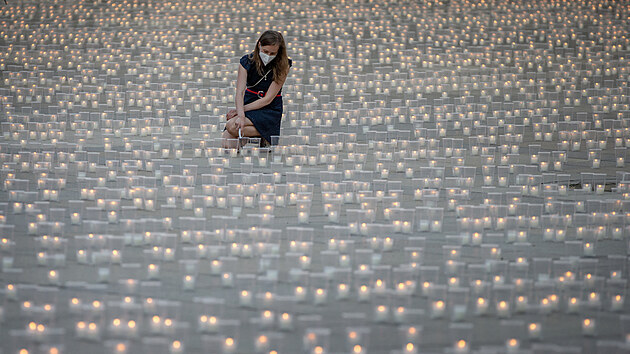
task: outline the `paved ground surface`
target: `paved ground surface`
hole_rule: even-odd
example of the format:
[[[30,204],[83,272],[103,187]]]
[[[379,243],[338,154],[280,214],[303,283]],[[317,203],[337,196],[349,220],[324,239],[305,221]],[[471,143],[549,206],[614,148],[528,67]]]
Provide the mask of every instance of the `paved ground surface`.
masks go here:
[[[0,351],[4,353],[223,353],[306,353],[506,352],[565,353],[628,352],[629,325],[627,291],[630,212],[626,148],[630,140],[628,6],[626,2],[466,1],[301,1],[295,2],[12,1],[0,8],[1,127],[0,150],[2,190],[0,194],[1,236]],[[251,50],[258,35],[269,27],[283,32],[294,64],[284,88],[285,115],[278,145],[265,150],[250,142],[239,152],[220,149],[222,117],[232,105],[238,58]]]

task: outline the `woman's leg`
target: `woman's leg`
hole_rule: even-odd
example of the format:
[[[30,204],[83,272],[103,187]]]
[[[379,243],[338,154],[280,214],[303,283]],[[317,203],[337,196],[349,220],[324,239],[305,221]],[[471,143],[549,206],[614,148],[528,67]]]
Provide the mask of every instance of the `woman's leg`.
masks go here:
[[[255,127],[249,118],[245,118],[244,126],[241,129],[241,135],[244,137],[259,137],[260,134]],[[235,123],[236,119],[229,119],[226,125],[227,132],[229,132],[232,136],[237,137],[239,136],[238,129]]]
[[[223,140],[223,148],[229,149],[238,147],[244,145],[244,143],[238,141],[239,136],[238,129],[236,126],[234,117],[228,120],[226,127],[226,131],[225,129],[222,136]],[[258,137],[261,135],[250,120],[246,117],[244,126],[241,129],[241,137]]]

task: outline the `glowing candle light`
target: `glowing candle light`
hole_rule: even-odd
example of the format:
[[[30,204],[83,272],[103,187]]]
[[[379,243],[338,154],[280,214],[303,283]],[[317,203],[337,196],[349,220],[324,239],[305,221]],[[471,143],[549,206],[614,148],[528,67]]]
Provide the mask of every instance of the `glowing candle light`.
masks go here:
[[[509,354],[510,353],[514,353],[518,352],[520,346],[520,342],[518,339],[514,338],[510,338],[506,340],[506,348]]]
[[[595,334],[595,330],[596,328],[595,324],[595,320],[590,318],[584,318],[582,322],[582,333],[587,336],[590,336]]]
[[[387,321],[388,316],[389,312],[389,308],[387,306],[383,305],[377,305],[375,309],[374,316],[374,320],[377,322],[383,322]]]
[[[154,264],[150,264],[147,266],[147,270],[148,278],[151,279],[158,279],[159,277],[159,265]]]
[[[309,213],[305,211],[302,211],[298,212],[298,222],[302,224],[307,224],[309,220]]]
[[[488,301],[487,299],[483,297],[479,297],[476,302],[475,314],[479,315],[483,315],[487,314],[488,308]]]
[[[320,288],[319,288],[315,290],[314,299],[314,303],[317,305],[321,305],[326,303],[327,296],[327,292],[326,289]]]
[[[343,300],[348,299],[349,295],[349,289],[350,289],[348,285],[344,283],[342,283],[337,286],[337,297],[339,300]]]
[[[461,339],[455,343],[454,350],[454,352],[458,354],[462,354],[469,353],[469,345],[465,340]]]
[[[366,285],[361,285],[359,288],[358,295],[357,293],[358,299],[361,303],[362,302],[368,301],[370,298],[370,288]]]
[[[299,302],[303,302],[306,298],[307,293],[305,289],[303,288],[304,287],[298,286],[294,289],[294,295],[295,299]]]
[[[251,292],[246,290],[242,290],[239,295],[239,300],[240,306],[244,307],[248,307],[252,306],[252,294]]]
[[[623,309],[624,301],[624,295],[618,294],[613,294],[611,300],[611,310],[615,312],[621,311]]]
[[[583,250],[584,256],[593,256],[594,254],[594,244],[590,242],[585,242],[583,246]]]
[[[440,318],[444,316],[445,308],[445,302],[441,300],[437,300],[432,302],[431,307],[431,318]]]
[[[229,337],[228,337],[224,340],[223,345],[223,353],[230,354],[235,353],[236,351],[236,342],[233,338]]]
[[[503,300],[498,302],[496,307],[497,315],[500,317],[509,317],[510,313],[510,306],[508,302]]]
[[[279,319],[279,326],[281,330],[287,331],[292,330],[293,326],[292,316],[288,313],[284,312],[286,313],[282,313]]]
[[[7,284],[5,288],[5,297],[10,300],[14,300],[13,301],[17,300],[17,287],[13,284]]]
[[[170,354],[179,354],[184,353],[184,346],[182,342],[178,340],[174,340],[170,345],[169,350]]]
[[[59,272],[55,270],[50,270],[48,273],[48,281],[52,284],[59,284]]]

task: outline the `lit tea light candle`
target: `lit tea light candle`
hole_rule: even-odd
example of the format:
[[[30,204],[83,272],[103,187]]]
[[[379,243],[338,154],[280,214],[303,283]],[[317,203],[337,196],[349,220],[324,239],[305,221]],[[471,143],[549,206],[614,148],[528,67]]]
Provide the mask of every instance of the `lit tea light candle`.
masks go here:
[[[203,315],[199,317],[198,324],[199,327],[202,332],[210,333],[214,333],[218,332],[219,328],[219,320],[216,316],[212,316]]]
[[[555,229],[547,228],[543,230],[543,240],[546,241],[553,241],[554,239],[555,233]]]
[[[121,262],[121,252],[118,250],[115,249],[111,251],[110,260],[112,264],[120,264]]]
[[[337,297],[339,300],[343,300],[348,299],[349,295],[349,290],[350,290],[348,285],[344,283],[342,283],[337,286]]]
[[[336,239],[334,238],[330,238],[328,242],[328,250],[337,250],[338,246],[338,243]]]
[[[596,168],[595,169],[600,167],[600,159],[596,158],[592,160],[592,168]]]
[[[234,242],[234,243],[231,244],[230,250],[230,254],[233,256],[239,256],[241,252],[241,247],[239,243]]]
[[[223,209],[227,208],[227,198],[223,197],[218,197],[217,196],[216,201],[217,208]],[[247,197],[243,199],[245,201]]]
[[[301,302],[305,301],[307,293],[305,289],[301,286],[297,286],[294,290],[294,295],[295,299],[299,302]]]
[[[412,223],[408,221],[402,221],[401,228],[402,233],[408,234],[412,232]],[[439,227],[441,231],[441,224]]]
[[[469,345],[465,340],[461,339],[457,341],[456,340],[454,347],[454,352],[457,354],[464,354],[469,353],[470,350]]]
[[[227,354],[231,354],[236,352],[236,342],[233,338],[229,337],[228,337],[224,340],[223,345],[223,353]]]
[[[442,300],[437,300],[432,302],[431,307],[431,318],[441,318],[444,316],[445,310],[445,302]]]
[[[285,312],[280,315],[279,320],[279,328],[282,330],[287,331],[292,330],[293,326],[293,321],[291,314]]]
[[[78,249],[76,253],[77,261],[80,264],[87,264],[87,254],[86,250],[80,249],[79,251]]]
[[[387,321],[389,312],[389,308],[387,306],[383,305],[379,305],[375,307],[374,318],[375,322],[383,322]]]
[[[383,251],[390,251],[393,249],[394,241],[391,237],[386,237],[383,241]]]
[[[367,223],[361,223],[359,226],[359,230],[361,235],[367,235],[368,231],[368,227]]]
[[[520,342],[518,339],[514,338],[510,338],[506,340],[506,348],[508,353],[517,353],[519,350],[520,346]]]
[[[256,352],[263,352],[267,350],[269,346],[269,341],[266,335],[260,335],[257,339],[256,337],[255,346]]]
[[[581,226],[576,228],[576,238],[579,239],[583,239],[586,232],[586,228]]]
[[[159,277],[159,265],[153,264],[149,264],[147,267],[147,275],[149,279],[158,279]]]
[[[611,299],[611,311],[618,312],[622,310],[623,309],[624,301],[624,297],[626,296],[619,294],[614,294]]]
[[[260,320],[261,325],[265,327],[269,327],[273,325],[274,319],[274,314],[272,311],[266,310],[261,313]]]
[[[163,322],[159,315],[155,315],[151,318],[150,323],[150,325],[149,326],[152,333],[159,333],[162,331],[163,327]]]
[[[311,258],[305,255],[304,255],[300,257],[300,265],[303,270],[307,270],[310,268],[311,262]]]
[[[298,222],[302,224],[307,224],[309,220],[309,213],[304,211],[300,211],[299,213],[298,211]]]
[[[118,215],[116,211],[111,211],[107,214],[108,222],[111,223],[117,223],[118,221]]]
[[[345,268],[349,267],[350,265],[350,258],[349,256],[344,254],[345,255],[341,255],[339,259],[339,263],[340,267]]]
[[[13,284],[7,284],[5,288],[5,293],[4,293],[6,298],[13,301],[17,300],[17,286],[16,286]]]
[[[476,302],[475,314],[479,315],[483,315],[487,314],[488,308],[488,301],[487,299],[483,297],[479,297]]]
[[[528,299],[526,296],[520,295],[516,298],[515,309],[515,311],[521,313],[523,313],[527,311],[528,305]]]
[[[512,216],[516,214],[516,205],[514,204],[509,204],[508,207],[508,214]]]
[[[315,290],[314,299],[315,306],[316,305],[322,305],[326,303],[327,296],[327,292],[326,289],[320,288],[319,288]]]
[[[375,294],[382,294],[386,292],[388,290],[384,281],[380,279],[377,279],[374,284],[374,286],[373,290]]]
[[[603,194],[605,191],[605,186],[602,184],[597,184],[595,188],[596,194]]]
[[[253,208],[254,206],[255,198],[252,196],[244,196],[243,199],[243,203],[244,207],[249,208]]]
[[[71,224],[74,225],[79,225],[81,222],[81,216],[78,212],[74,212],[73,214],[72,212],[70,216],[71,220]]]
[[[572,297],[568,299],[567,304],[567,313],[576,313],[579,311],[580,307],[580,301],[579,299],[575,297]]]
[[[397,233],[402,231],[402,224],[400,220],[394,220],[392,223],[392,224],[394,227],[394,232]]]
[[[510,315],[510,306],[508,302],[502,300],[497,303],[496,307],[497,315],[500,317],[509,317]]]
[[[358,301],[363,302],[365,302],[369,300],[370,298],[370,288],[366,285],[361,285],[358,290],[358,295],[357,293],[358,299]]]
[[[239,302],[240,306],[244,307],[248,307],[252,306],[252,301],[253,297],[251,292],[246,290],[244,290],[240,292],[239,297]]]
[[[38,228],[38,223],[36,222],[29,222],[28,225],[28,233],[29,235],[33,235],[37,234]]]
[[[585,242],[583,246],[583,252],[584,256],[594,256],[594,244],[590,242]]]
[[[191,275],[185,275],[183,280],[184,282],[184,290],[193,290],[195,287],[195,277]]]
[[[169,353],[172,354],[180,354],[184,353],[184,348],[185,348],[182,342],[178,340],[174,340],[170,345],[169,348]]]
[[[601,303],[600,300],[600,294],[596,292],[590,292],[588,298],[588,302],[589,306],[594,307],[599,307]]]
[[[590,336],[595,334],[596,325],[595,324],[595,320],[590,318],[586,318],[582,320],[582,333],[587,336]]]
[[[450,277],[448,280],[448,286],[452,288],[456,288],[460,286],[460,281],[458,277]]]
[[[430,225],[431,225],[431,231],[434,232],[441,232],[442,230],[442,222],[439,220],[433,220]]]
[[[57,285],[59,284],[59,272],[56,270],[50,270],[48,273],[48,279],[49,283]]]
[[[538,340],[541,338],[542,331],[541,330],[541,326],[539,323],[531,322],[533,323],[529,323],[527,327],[529,339]]]

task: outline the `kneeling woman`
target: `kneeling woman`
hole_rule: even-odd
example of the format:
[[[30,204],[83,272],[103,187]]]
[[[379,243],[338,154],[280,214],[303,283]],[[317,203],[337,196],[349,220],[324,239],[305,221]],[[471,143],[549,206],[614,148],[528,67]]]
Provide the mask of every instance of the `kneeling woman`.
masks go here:
[[[280,132],[280,127],[283,110],[283,104],[281,94],[282,87],[287,77],[292,62],[288,57],[284,38],[280,32],[268,30],[263,33],[258,40],[255,49],[252,53],[244,55],[240,60],[237,79],[235,100],[236,108],[229,111],[226,116],[227,120],[226,129],[223,133],[223,144],[225,148],[236,148],[236,140],[227,140],[242,137],[261,137],[263,146],[271,143],[271,136],[278,136]]]

